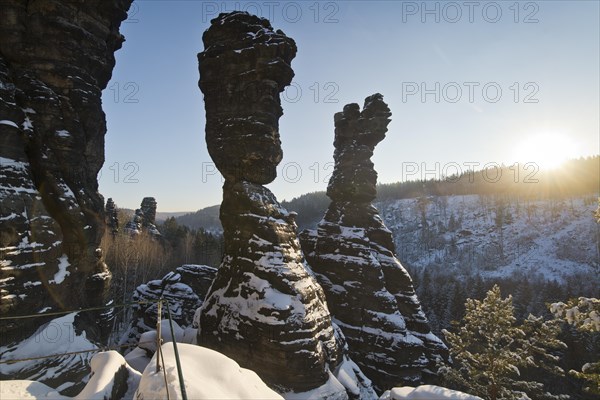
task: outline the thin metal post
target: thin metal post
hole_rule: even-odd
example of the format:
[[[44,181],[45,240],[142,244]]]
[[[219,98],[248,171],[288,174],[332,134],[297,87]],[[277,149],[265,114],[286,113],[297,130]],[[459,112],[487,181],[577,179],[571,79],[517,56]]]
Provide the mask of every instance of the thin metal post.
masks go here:
[[[157,326],[156,324],[157,333],[156,354],[155,353],[156,359],[156,370],[157,374],[161,369],[160,364],[160,357],[159,357],[161,349],[161,316],[162,298],[159,300],[157,304]]]
[[[181,394],[183,400],[188,400],[183,376],[182,369],[179,356],[176,339],[173,326],[171,313],[168,299],[166,300],[166,304],[170,329],[176,364],[180,386]]]

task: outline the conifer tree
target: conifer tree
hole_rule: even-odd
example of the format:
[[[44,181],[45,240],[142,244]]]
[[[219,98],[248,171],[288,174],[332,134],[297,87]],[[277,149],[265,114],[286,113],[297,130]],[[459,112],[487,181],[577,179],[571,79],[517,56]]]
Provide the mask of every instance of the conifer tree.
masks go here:
[[[560,302],[550,305],[550,310],[557,319],[567,322],[581,332],[600,332],[600,299],[581,297],[577,299],[571,299],[567,304]],[[570,370],[569,373],[586,382],[585,390],[594,394],[600,394],[600,359],[599,361],[584,364],[581,371]]]
[[[555,317],[560,320],[565,321],[576,328],[579,332],[600,332],[600,299],[594,298],[579,297],[578,299],[570,299],[567,304],[560,302],[554,303],[549,306],[550,310]],[[581,371],[570,370],[569,373],[586,382],[585,391],[595,394],[600,395],[600,360],[584,364]],[[596,221],[600,224],[600,197],[598,200],[598,207],[594,214]]]
[[[554,395],[545,391],[542,383],[520,380],[520,368],[541,368],[552,373],[563,373],[557,365],[558,357],[548,351],[552,349],[559,350],[566,346],[556,338],[558,331],[557,325],[544,322],[542,318],[530,316],[521,327],[516,324],[511,296],[503,299],[499,288],[496,284],[487,294],[483,301],[467,299],[465,315],[456,333],[444,331],[445,338],[450,347],[450,351],[454,364],[452,368],[446,365],[441,367],[439,372],[448,384],[455,385],[460,389],[490,400],[507,399],[568,399],[567,395]]]

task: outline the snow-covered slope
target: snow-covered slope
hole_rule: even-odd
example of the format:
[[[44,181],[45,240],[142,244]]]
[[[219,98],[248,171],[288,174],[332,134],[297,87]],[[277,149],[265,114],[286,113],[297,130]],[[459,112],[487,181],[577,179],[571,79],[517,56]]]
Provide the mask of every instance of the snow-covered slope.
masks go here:
[[[132,399],[140,380],[140,374],[129,367],[121,355],[115,351],[97,353],[91,360],[91,377],[83,390],[72,399],[76,400],[109,399]],[[7,400],[40,399],[67,400],[72,398],[61,395],[56,389],[39,382],[30,380],[10,380],[8,381],[0,381],[0,399]]]
[[[97,346],[86,337],[86,332],[78,331],[73,324],[78,313],[71,313],[55,319],[41,326],[33,335],[21,342],[6,346],[0,347],[0,357],[3,362],[0,366],[0,379],[17,379],[34,380],[54,387],[61,392],[68,389],[75,393],[82,389],[88,378],[90,360]],[[59,355],[51,358],[39,358],[51,355]],[[23,360],[27,361],[6,362],[13,360]],[[93,352],[84,352],[90,350]]]
[[[178,349],[188,399],[283,399],[280,395],[268,388],[254,371],[242,368],[236,362],[220,353],[203,347],[180,343]],[[135,398],[139,400],[147,400],[163,398],[167,398],[167,389],[171,399],[182,399],[178,378],[174,351],[171,343],[165,343],[162,348],[168,385],[168,389],[165,388],[165,379],[162,371],[156,373],[155,360],[156,354],[150,363],[145,369]]]
[[[598,270],[600,257],[600,227],[593,218],[593,212],[597,207],[597,196],[532,201],[513,197],[466,195],[462,196],[437,196],[380,202],[377,206],[388,227],[392,230],[399,258],[404,264],[417,269],[441,267],[458,274],[482,273],[483,276],[494,277],[511,275],[517,270],[532,276],[537,274],[546,279],[562,280],[565,276],[580,273],[592,273]]]

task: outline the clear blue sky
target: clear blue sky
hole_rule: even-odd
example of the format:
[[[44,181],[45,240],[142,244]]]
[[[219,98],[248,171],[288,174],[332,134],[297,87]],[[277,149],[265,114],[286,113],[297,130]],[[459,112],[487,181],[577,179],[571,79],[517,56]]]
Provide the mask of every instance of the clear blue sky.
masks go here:
[[[281,201],[310,191],[325,190],[333,153],[333,114],[352,101],[362,105],[365,97],[378,91],[383,94],[393,113],[387,137],[377,148],[373,159],[381,183],[433,176],[465,169],[477,161],[480,169],[485,163],[548,162],[548,158],[599,154],[599,69],[599,1],[588,1],[486,2],[316,1],[236,1],[135,1],[127,22],[120,27],[127,40],[116,54],[117,63],[110,84],[103,94],[103,106],[107,116],[106,161],[100,175],[100,191],[106,198],[112,197],[119,207],[138,208],[143,196],[155,196],[159,211],[190,211],[220,203],[222,180],[213,170],[204,139],[205,111],[198,83],[197,53],[203,50],[201,36],[218,10],[242,9],[271,19],[272,25],[296,40],[299,53],[292,63],[295,73],[294,85],[285,94],[280,129],[284,153],[277,180],[269,186]]]

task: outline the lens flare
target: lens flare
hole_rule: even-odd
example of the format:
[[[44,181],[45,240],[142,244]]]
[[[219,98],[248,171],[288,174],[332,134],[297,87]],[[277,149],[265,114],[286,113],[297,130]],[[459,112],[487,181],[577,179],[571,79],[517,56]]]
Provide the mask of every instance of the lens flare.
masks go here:
[[[540,133],[528,137],[521,142],[515,149],[515,160],[521,162],[533,162],[543,169],[554,169],[558,168],[567,160],[576,157],[576,146],[574,141],[569,137],[563,134],[555,133]]]

